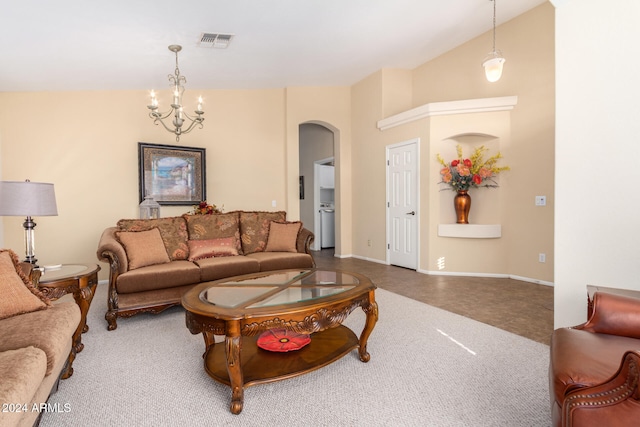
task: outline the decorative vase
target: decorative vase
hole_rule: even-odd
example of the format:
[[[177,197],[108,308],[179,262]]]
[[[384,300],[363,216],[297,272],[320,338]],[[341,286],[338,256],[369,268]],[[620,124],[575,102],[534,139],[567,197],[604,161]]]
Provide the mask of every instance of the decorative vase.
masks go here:
[[[456,214],[456,223],[461,224],[468,224],[468,217],[471,204],[471,198],[466,190],[459,190],[454,198],[454,206]]]

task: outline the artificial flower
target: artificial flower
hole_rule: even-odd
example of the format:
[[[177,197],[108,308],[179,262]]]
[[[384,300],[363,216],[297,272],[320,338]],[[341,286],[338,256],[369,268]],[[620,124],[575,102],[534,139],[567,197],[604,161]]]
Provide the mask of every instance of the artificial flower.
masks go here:
[[[472,155],[468,158],[463,158],[462,148],[458,144],[457,149],[458,158],[454,159],[448,163],[438,154],[437,158],[439,162],[443,167],[440,172],[442,179],[441,183],[447,184],[450,189],[456,191],[466,191],[470,188],[487,187],[498,187],[497,182],[492,178],[501,172],[510,170],[509,166],[497,166],[497,161],[502,158],[501,152],[484,160],[485,153],[488,149],[483,146],[476,149]]]
[[[222,213],[222,209],[217,207],[216,205],[210,205],[205,201],[201,201],[198,205],[194,206],[192,211],[188,212],[188,214],[195,215],[210,215],[216,213]]]

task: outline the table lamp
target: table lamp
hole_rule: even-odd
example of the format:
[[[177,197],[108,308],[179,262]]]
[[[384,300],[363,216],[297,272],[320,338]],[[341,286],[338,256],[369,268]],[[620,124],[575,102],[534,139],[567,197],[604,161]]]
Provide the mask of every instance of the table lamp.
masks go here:
[[[35,240],[34,229],[36,225],[31,216],[58,216],[54,189],[54,185],[50,183],[31,182],[27,180],[25,181],[0,181],[0,216],[27,216],[23,225],[25,232],[25,248],[26,257],[25,262],[29,262],[36,268],[38,267],[34,252],[35,248]]]

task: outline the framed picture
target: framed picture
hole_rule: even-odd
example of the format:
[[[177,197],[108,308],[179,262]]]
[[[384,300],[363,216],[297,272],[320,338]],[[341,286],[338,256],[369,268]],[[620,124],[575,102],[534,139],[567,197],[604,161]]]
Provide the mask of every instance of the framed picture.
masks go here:
[[[299,198],[302,200],[304,200],[305,196],[304,187],[304,176],[300,176],[299,179]]]
[[[139,201],[143,201],[145,196],[150,196],[161,205],[194,205],[206,199],[205,149],[167,145],[144,143],[139,141]]]

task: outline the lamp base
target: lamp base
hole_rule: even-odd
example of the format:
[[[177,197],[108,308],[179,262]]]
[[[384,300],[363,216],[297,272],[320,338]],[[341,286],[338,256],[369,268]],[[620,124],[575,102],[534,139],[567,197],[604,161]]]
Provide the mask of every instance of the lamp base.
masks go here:
[[[31,216],[27,216],[23,226],[25,230],[25,253],[26,257],[24,261],[25,262],[32,264],[34,268],[40,268],[37,264],[37,260],[35,257],[34,249],[35,247],[35,235],[34,230],[36,223],[32,220]]]

